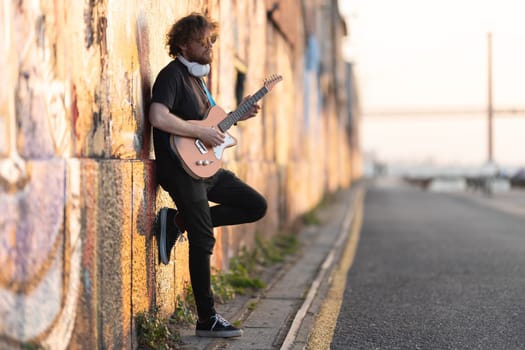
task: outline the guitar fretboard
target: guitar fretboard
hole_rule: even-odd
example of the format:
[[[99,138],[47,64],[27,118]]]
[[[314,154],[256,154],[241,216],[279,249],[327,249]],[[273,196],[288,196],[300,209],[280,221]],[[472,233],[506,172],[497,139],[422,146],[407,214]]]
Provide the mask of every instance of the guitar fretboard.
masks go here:
[[[230,113],[228,115],[225,119],[218,124],[219,127],[222,132],[226,131],[233,125],[242,118],[243,115],[249,111],[253,104],[254,104],[268,93],[270,91],[264,86],[260,89],[249,98],[240,104],[238,108]]]

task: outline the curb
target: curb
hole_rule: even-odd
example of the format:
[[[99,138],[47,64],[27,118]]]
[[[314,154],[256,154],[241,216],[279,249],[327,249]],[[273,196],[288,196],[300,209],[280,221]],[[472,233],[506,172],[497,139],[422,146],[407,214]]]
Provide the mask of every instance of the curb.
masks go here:
[[[355,214],[353,202],[345,216],[337,240],[333,245],[329,253],[324,260],[319,272],[314,280],[305,300],[297,312],[286,337],[280,349],[287,350],[291,348],[297,337],[299,329],[305,318],[307,311],[311,307],[313,300],[318,293],[321,283],[325,278],[328,271],[332,269],[338,252],[348,238],[350,226]]]

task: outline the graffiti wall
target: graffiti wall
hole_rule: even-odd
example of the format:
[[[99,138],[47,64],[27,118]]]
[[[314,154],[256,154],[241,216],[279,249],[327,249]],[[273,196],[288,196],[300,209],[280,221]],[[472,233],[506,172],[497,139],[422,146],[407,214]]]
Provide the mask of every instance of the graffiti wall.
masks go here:
[[[187,242],[177,243],[170,265],[158,265],[156,242],[151,233],[154,220],[160,206],[174,206],[169,197],[155,182],[155,162],[147,113],[151,86],[157,73],[169,60],[164,43],[165,33],[174,20],[192,11],[206,12],[221,23],[221,31],[209,84],[213,94],[225,110],[236,108],[235,84],[240,72],[246,77],[245,94],[256,91],[270,73],[281,73],[285,79],[264,101],[261,117],[234,130],[240,145],[226,157],[226,165],[264,194],[270,204],[268,214],[261,222],[240,227],[217,230],[217,245],[213,259],[217,268],[227,268],[228,259],[242,247],[252,245],[256,232],[268,237],[315,205],[325,193],[351,183],[350,142],[333,105],[320,103],[313,107],[304,97],[305,78],[313,85],[309,97],[321,100],[320,75],[304,74],[305,46],[305,19],[298,15],[296,25],[284,29],[267,13],[271,8],[267,1],[203,0],[170,1],[62,0],[0,1],[0,74],[3,79],[0,89],[0,277],[0,349],[17,349],[29,344],[38,344],[47,349],[80,349],[135,348],[134,315],[158,305],[163,313],[173,312],[175,298],[188,283]],[[311,1],[313,11],[324,1]],[[286,1],[292,8],[301,2]]]

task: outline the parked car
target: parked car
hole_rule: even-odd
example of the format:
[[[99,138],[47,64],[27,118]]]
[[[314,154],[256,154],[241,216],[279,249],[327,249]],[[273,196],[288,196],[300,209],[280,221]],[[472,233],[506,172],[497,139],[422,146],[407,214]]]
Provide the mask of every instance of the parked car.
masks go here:
[[[525,168],[520,168],[515,174],[511,176],[510,181],[512,187],[516,187],[525,188]]]

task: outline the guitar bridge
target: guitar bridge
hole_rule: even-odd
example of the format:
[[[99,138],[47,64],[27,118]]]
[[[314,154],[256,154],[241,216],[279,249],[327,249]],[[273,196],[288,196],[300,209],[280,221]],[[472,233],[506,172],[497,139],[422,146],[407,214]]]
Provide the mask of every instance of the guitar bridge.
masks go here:
[[[195,141],[195,145],[201,154],[205,154],[208,153],[208,150],[205,145],[201,140],[197,139]]]

